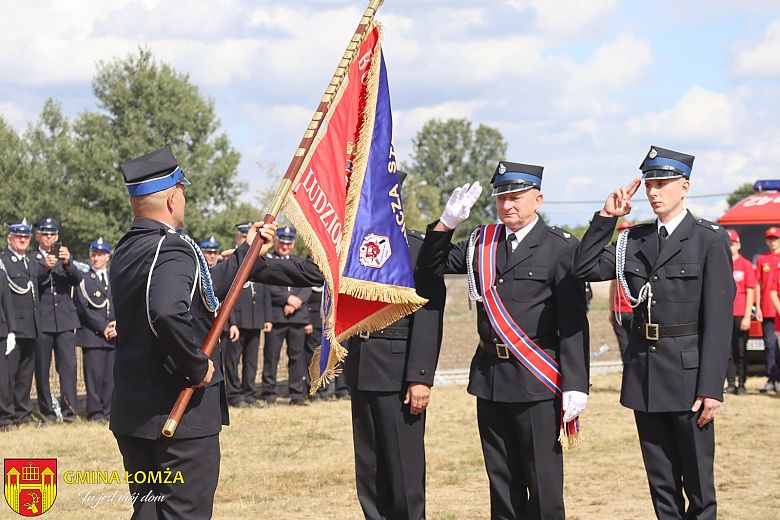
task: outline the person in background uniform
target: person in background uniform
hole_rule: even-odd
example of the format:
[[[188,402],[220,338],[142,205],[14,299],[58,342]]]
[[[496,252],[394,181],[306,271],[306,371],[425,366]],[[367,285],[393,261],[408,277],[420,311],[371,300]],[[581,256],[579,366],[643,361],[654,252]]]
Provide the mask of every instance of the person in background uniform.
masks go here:
[[[4,271],[0,268],[0,431],[8,431],[12,429],[14,424],[14,396],[11,382],[9,360],[16,347],[15,336],[16,322],[12,298],[7,276]]]
[[[82,349],[84,378],[87,397],[86,418],[91,421],[106,421],[110,418],[111,398],[114,384],[113,375],[115,339],[117,335],[113,301],[107,271],[107,265],[111,255],[112,248],[101,237],[89,244],[90,267],[76,289],[74,300],[82,327],[78,330],[76,339],[78,344]]]
[[[15,333],[15,348],[10,351],[7,357],[10,383],[14,394],[14,424],[33,423],[33,405],[30,398],[33,376],[35,370],[36,344],[40,328],[40,322],[38,290],[39,284],[48,277],[48,273],[41,268],[34,254],[26,250],[30,247],[31,227],[24,218],[20,223],[10,224],[7,237],[8,247],[0,253],[1,268],[6,272],[14,309],[16,326]]]
[[[618,271],[618,280],[630,296],[642,302],[635,308],[631,335],[624,362],[621,403],[634,411],[635,419],[655,513],[661,519],[697,518],[715,519],[717,511],[713,466],[715,446],[714,422],[721,404],[733,325],[732,311],[735,291],[732,273],[732,257],[726,232],[720,227],[705,220],[696,220],[685,208],[684,199],[689,194],[693,156],[653,146],[641,164],[648,201],[657,217],[655,222],[635,226],[619,238],[616,248],[608,245],[618,219],[630,214],[632,197],[642,184],[639,178],[609,194],[602,210],[596,213],[578,248],[573,264],[574,275],[593,281],[612,279]]]
[[[727,230],[730,241],[733,265],[733,276],[736,287],[736,293],[733,308],[733,328],[730,353],[727,372],[727,382],[726,393],[742,395],[746,394],[747,366],[747,358],[745,349],[751,322],[752,309],[755,301],[755,293],[756,279],[753,264],[739,253],[741,246],[740,238],[736,230]]]
[[[780,392],[780,351],[776,334],[775,321],[777,314],[771,300],[771,290],[773,286],[773,282],[780,274],[780,228],[773,226],[766,230],[765,239],[768,249],[767,253],[759,255],[756,261],[757,289],[757,304],[756,319],[762,323],[767,381],[761,393]]]
[[[222,352],[224,364],[226,391],[229,405],[235,404],[231,400],[231,387],[236,376],[235,373],[236,368],[233,363],[232,353],[236,350],[237,344],[240,338],[240,333],[235,321],[233,313],[231,314],[220,338],[220,348]],[[215,267],[221,258],[219,243],[212,235],[209,240],[199,242],[199,245],[210,269]],[[212,276],[218,276],[216,271]]]
[[[543,201],[541,189],[543,167],[500,161],[491,180],[497,212],[502,223],[496,227],[481,227],[473,231],[469,241],[450,244],[454,229],[467,218],[481,191],[478,183],[457,188],[450,198],[440,219],[428,227],[417,266],[435,272],[468,274],[470,299],[477,300],[477,325],[480,340],[471,364],[468,392],[477,397],[477,417],[484,460],[490,484],[491,517],[495,519],[564,518],[562,450],[558,442],[560,427],[576,419],[586,406],[588,388],[589,332],[584,284],[571,275],[570,266],[578,240],[560,228],[547,226],[537,213]],[[526,366],[517,357],[524,347],[520,341],[508,344],[513,327],[520,327],[537,349],[545,351],[538,359],[551,359],[562,379],[561,387],[555,392],[533,374],[540,372],[537,365]],[[482,302],[494,293],[513,323],[497,329],[491,324],[496,314]],[[495,293],[482,285],[476,273],[496,277]],[[494,232],[495,237],[488,247],[481,246]],[[494,261],[479,261],[482,255]]]
[[[272,330],[265,333],[263,376],[262,374],[262,398],[266,405],[273,405],[276,400],[276,378],[282,343],[286,339],[288,362],[288,380],[290,400],[290,405],[307,405],[305,382],[305,373],[307,369],[304,353],[305,335],[304,328],[310,321],[305,303],[311,295],[311,287],[298,288],[290,286],[286,287],[272,286],[267,290],[270,297]],[[278,229],[274,252],[268,254],[270,258],[299,261],[298,257],[290,254],[294,248],[296,233],[290,226]]]
[[[52,247],[59,239],[60,225],[55,219],[47,218],[36,224],[36,239],[38,246],[36,257],[43,271],[49,275],[39,286],[41,325],[37,343],[35,370],[38,406],[41,413],[47,420],[54,421],[58,419],[53,402],[49,380],[52,356],[54,352],[56,369],[59,376],[61,396],[59,404],[63,422],[74,422],[77,416],[76,371],[76,331],[80,325],[72,295],[75,287],[79,285],[83,278],[81,271],[73,264],[68,248],[63,245],[57,251]]]
[[[134,221],[131,228],[116,245],[109,275],[110,286],[115,294],[116,338],[113,393],[109,426],[115,437],[127,472],[180,471],[184,481],[171,484],[146,481],[129,483],[130,493],[165,495],[164,501],[134,501],[134,518],[183,518],[194,520],[211,518],[220,465],[219,431],[229,420],[222,374],[220,351],[216,348],[209,359],[200,348],[213,323],[220,297],[224,297],[249,249],[248,245],[240,246],[225,260],[210,270],[194,240],[178,230],[184,225],[185,189],[189,182],[168,147],[121,164],[121,168],[128,189]],[[180,392],[187,384],[196,388],[173,437],[164,437],[161,431]],[[258,223],[247,238],[251,243],[257,228],[265,244],[259,249],[262,255],[270,249],[276,224],[262,225]],[[213,284],[209,272],[216,274]]]
[[[617,285],[616,280],[611,280],[609,288],[610,307],[609,320],[617,339],[621,357],[624,361],[626,351],[629,341],[633,311],[628,297],[622,287],[616,295]],[[634,225],[629,221],[625,220],[618,223],[618,233],[629,228]]]

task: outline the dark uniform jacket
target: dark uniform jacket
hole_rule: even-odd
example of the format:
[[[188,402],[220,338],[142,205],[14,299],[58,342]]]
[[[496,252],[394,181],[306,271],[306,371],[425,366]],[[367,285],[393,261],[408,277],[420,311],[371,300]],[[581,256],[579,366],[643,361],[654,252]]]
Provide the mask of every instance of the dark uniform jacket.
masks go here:
[[[349,351],[344,368],[345,380],[350,389],[364,391],[393,392],[404,391],[408,383],[417,382],[432,386],[438,361],[443,329],[443,313],[446,291],[442,276],[431,276],[429,272],[415,267],[415,285],[417,293],[430,301],[426,305],[412,314],[393,323],[388,329],[409,329],[408,339],[404,341],[371,337],[366,341],[357,336],[353,336],[346,345]],[[422,233],[408,230],[407,237],[412,265],[416,266],[423,239]]]
[[[533,228],[520,243],[507,261],[505,232],[501,234],[497,248],[498,294],[513,319],[525,333],[557,361],[563,378],[562,390],[588,392],[589,362],[589,332],[583,283],[571,275],[570,268],[577,242],[576,238],[556,227],[548,227],[540,217]],[[477,347],[470,369],[469,393],[483,399],[499,402],[531,402],[552,399],[554,394],[510,354],[511,359],[505,361]],[[466,274],[468,240],[457,244],[450,243],[453,232],[432,232],[433,223],[427,232],[418,264],[424,267],[450,273]],[[501,342],[490,324],[482,303],[477,303],[477,323],[480,340],[491,343]],[[478,294],[482,294],[477,273],[477,252],[473,262]]]
[[[271,308],[271,313],[269,321],[275,324],[284,324],[305,325],[310,323],[308,312],[306,304],[311,293],[311,287],[277,286],[270,286],[267,291],[270,296]],[[303,305],[291,315],[285,317],[283,309],[290,294],[298,296],[302,300]],[[287,259],[281,259],[274,250],[266,256],[283,262],[284,261],[301,262],[300,258],[292,255]]]
[[[25,254],[27,268],[25,262],[19,259],[10,249],[6,248],[0,252],[0,260],[7,275],[10,287],[11,283],[19,289],[24,290],[28,289],[28,282],[32,281],[32,288],[24,294],[18,294],[11,285],[11,297],[15,314],[16,327],[15,331],[17,338],[36,339],[40,330],[40,313],[38,293],[39,283],[48,278],[48,274],[41,268],[34,254],[29,252]]]
[[[636,298],[641,287],[649,281],[652,288],[652,322],[662,326],[694,324],[699,333],[681,336],[662,337],[657,341],[651,341],[633,327],[624,360],[621,402],[626,407],[645,412],[676,412],[689,410],[698,395],[721,400],[731,339],[733,301],[735,290],[732,274],[732,262],[728,236],[722,228],[705,220],[696,220],[688,213],[667,239],[659,256],[657,226],[655,222],[630,228],[626,251],[624,272],[631,294]],[[597,212],[574,258],[574,274],[590,281],[614,279],[616,266],[615,246],[607,246],[617,222],[616,218],[600,217]],[[647,304],[643,303],[634,310],[634,323],[648,323]]]
[[[83,273],[71,261],[66,268],[59,261],[39,285],[40,301],[40,332],[55,333],[78,329],[80,325],[74,302],[71,296],[74,287],[78,286],[83,277]],[[46,273],[44,266],[45,257],[40,251],[36,251],[35,256],[41,272]]]
[[[8,280],[4,271],[0,270],[0,338],[6,338],[9,333],[15,332],[16,328],[16,321],[12,298],[10,289],[8,285]],[[4,355],[4,352],[0,352],[0,355]]]
[[[263,328],[265,322],[271,321],[271,301],[268,287],[262,284],[251,282],[246,282],[239,294],[239,297],[232,315],[235,323],[240,329],[259,330]]]
[[[82,326],[77,333],[77,345],[86,348],[114,348],[114,341],[105,340],[104,331],[109,322],[115,320],[113,303],[110,286],[102,283],[98,274],[91,269],[84,276],[78,287],[76,287],[74,299],[79,319]]]
[[[110,429],[115,433],[150,439],[157,439],[174,403],[185,383],[197,384],[205,377],[208,367],[207,358],[200,349],[214,320],[214,315],[208,312],[201,298],[196,258],[193,248],[179,235],[164,224],[148,218],[136,218],[130,230],[118,243],[113,257],[109,278],[113,293],[122,296],[114,301],[117,324],[116,354],[114,372],[115,385],[111,410]],[[217,434],[228,420],[219,348],[215,348],[211,358],[216,368],[210,386],[196,389],[176,433],[177,438],[202,437]],[[249,247],[245,244],[235,250],[230,258],[212,268],[216,297],[223,299]],[[154,261],[154,271],[150,279],[149,272]]]

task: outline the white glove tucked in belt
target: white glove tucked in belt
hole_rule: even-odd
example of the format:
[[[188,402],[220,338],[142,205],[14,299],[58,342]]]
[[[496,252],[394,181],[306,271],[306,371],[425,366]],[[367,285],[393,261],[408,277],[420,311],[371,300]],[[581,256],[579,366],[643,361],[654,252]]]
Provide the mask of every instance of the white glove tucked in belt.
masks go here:
[[[589,396],[585,393],[577,391],[564,391],[562,395],[562,405],[564,413],[563,422],[567,423],[575,419],[585,410]]]
[[[16,345],[15,344],[15,334],[11,332],[11,333],[8,334],[7,339],[7,343],[5,353],[6,356],[10,354],[14,349]]]

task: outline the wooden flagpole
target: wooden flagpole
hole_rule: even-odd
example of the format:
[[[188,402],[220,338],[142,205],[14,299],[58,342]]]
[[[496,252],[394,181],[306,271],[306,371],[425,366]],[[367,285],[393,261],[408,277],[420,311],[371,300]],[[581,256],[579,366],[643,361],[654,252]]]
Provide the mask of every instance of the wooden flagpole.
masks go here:
[[[278,188],[263,222],[270,223],[275,220],[287,195],[295,182],[301,166],[329,109],[334,97],[354,60],[375,15],[384,0],[370,0],[357,28],[317,108]],[[258,235],[251,245],[225,298],[220,307],[219,312],[201,348],[206,355],[210,357],[217,343],[227,321],[236,304],[240,291],[247,280],[258,255],[263,242]],[[181,392],[162,430],[163,436],[172,437],[195,390],[188,384]]]

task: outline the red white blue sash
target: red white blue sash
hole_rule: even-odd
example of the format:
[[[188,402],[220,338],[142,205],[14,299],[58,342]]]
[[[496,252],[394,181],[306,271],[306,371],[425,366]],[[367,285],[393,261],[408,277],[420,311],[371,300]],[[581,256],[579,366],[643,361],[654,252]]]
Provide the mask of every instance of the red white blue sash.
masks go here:
[[[504,224],[482,225],[478,245],[477,268],[483,305],[493,329],[517,360],[558,398],[562,397],[562,376],[557,362],[531,340],[514,320],[501,300],[496,285],[496,254],[500,236],[504,233]],[[576,446],[580,440],[580,427],[578,418],[568,423],[563,424],[563,410],[561,410],[561,424],[559,440],[564,449]]]

